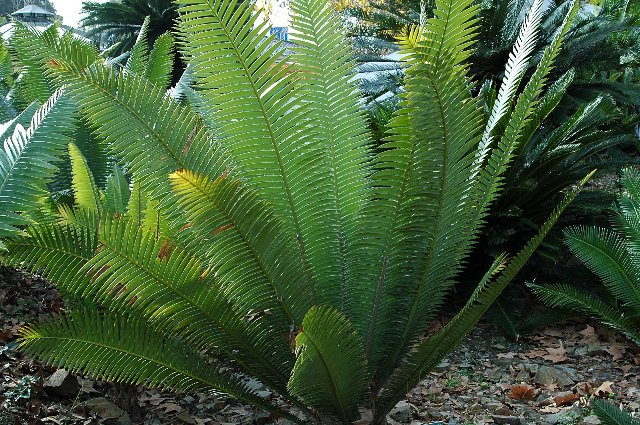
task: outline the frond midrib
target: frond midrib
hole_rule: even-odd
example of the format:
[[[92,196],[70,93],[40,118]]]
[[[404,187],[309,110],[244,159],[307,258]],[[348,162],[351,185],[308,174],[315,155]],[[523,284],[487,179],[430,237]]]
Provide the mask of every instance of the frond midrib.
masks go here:
[[[283,184],[287,197],[296,234],[296,242],[300,251],[306,277],[311,281],[314,281],[306,251],[305,244],[303,239],[300,222],[293,198],[292,192],[284,166],[283,160],[268,113],[262,100],[262,98],[252,78],[250,78],[251,73],[239,49],[235,39],[229,32],[227,26],[222,23],[223,21],[220,16],[209,1],[206,1],[207,6],[213,15],[217,19],[229,42],[232,46],[235,54],[254,95],[255,100],[259,107],[265,125],[269,134],[272,146],[274,150],[280,171]],[[311,288],[315,288],[314,284]]]

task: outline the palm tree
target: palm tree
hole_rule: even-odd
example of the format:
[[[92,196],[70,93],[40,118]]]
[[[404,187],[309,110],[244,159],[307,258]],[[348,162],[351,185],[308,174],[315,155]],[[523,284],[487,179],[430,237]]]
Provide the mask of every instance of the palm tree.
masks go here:
[[[174,28],[178,14],[178,6],[171,0],[121,0],[104,3],[84,2],[82,11],[88,15],[81,21],[81,25],[88,29],[87,34],[104,48],[119,43],[111,53],[114,57],[130,50],[136,42],[137,36],[147,16],[151,17],[148,32],[148,41],[151,46],[158,37]]]

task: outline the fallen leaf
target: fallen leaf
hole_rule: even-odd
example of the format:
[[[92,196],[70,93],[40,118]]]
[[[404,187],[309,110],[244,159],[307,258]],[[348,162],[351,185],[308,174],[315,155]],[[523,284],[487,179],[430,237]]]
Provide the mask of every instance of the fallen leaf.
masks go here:
[[[596,331],[594,330],[596,329],[591,326],[587,325],[587,327],[583,330],[579,332],[583,337],[581,342],[586,343],[586,344],[593,343],[598,341],[598,337]]]
[[[628,365],[623,365],[618,367],[625,373],[625,374],[629,372],[632,368],[634,366],[626,364]]]
[[[563,336],[562,332],[560,330],[551,328],[545,328],[542,333],[545,335],[553,337],[559,337]]]
[[[614,394],[614,392],[611,386],[615,383],[611,381],[605,381],[594,391],[597,396],[603,397]]]
[[[159,408],[163,410],[166,413],[176,412],[180,412],[183,410],[181,406],[175,403],[165,403],[159,406]]]
[[[609,346],[609,347],[606,351],[613,356],[613,361],[616,361],[623,358],[623,350],[617,347],[612,345],[613,346]]]
[[[509,352],[507,353],[498,353],[496,357],[500,359],[513,359],[518,354],[514,352]]]
[[[579,399],[579,394],[573,393],[571,393],[566,395],[554,397],[554,401],[557,407],[567,406],[573,404],[573,402]]]
[[[542,358],[550,361],[554,363],[559,363],[568,360],[567,356],[565,355],[566,351],[561,342],[559,348],[545,348],[548,353],[547,355],[543,355]]]
[[[535,388],[531,387],[526,384],[511,386],[511,391],[506,395],[510,398],[516,400],[525,400],[532,401],[535,397]]]
[[[577,384],[574,388],[580,396],[581,395],[589,395],[593,394],[594,390],[592,385],[590,383],[586,382],[582,382]]]

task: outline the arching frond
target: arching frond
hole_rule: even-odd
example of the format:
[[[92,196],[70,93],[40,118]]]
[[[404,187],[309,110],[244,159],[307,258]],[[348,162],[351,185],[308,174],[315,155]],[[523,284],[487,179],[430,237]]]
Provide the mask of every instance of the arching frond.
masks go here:
[[[359,109],[358,93],[350,79],[354,71],[341,23],[330,4],[322,0],[301,0],[292,3],[292,40],[295,44],[291,58],[294,65],[302,74],[300,84],[304,99],[313,105],[309,112],[312,118],[313,130],[324,155],[329,176],[328,208],[330,213],[325,220],[319,221],[311,236],[319,242],[307,245],[313,266],[322,279],[322,291],[340,295],[340,299],[332,302],[343,311],[352,311],[348,300],[357,300],[359,293],[360,283],[348,282],[348,260],[358,224],[357,215],[361,210],[368,195],[368,176],[370,172],[367,162],[369,158],[367,128],[363,114]],[[310,250],[322,249],[322,254]]]
[[[93,308],[73,312],[38,325],[22,328],[20,348],[29,353],[44,359],[51,364],[74,371],[81,370],[95,377],[106,380],[186,391],[222,392],[259,406],[278,415],[299,422],[295,417],[282,411],[257,395],[254,390],[238,382],[237,378],[228,372],[221,372],[221,366],[214,367],[198,352],[168,334],[155,331],[142,320],[117,314],[103,315]]]
[[[71,143],[68,146],[72,169],[72,180],[75,197],[76,205],[81,208],[85,208],[99,213],[102,208],[100,197],[100,192],[95,182],[91,171],[85,158],[75,144]]]
[[[640,309],[640,265],[638,261],[638,256],[628,251],[625,240],[611,230],[588,227],[573,227],[564,231],[567,244],[573,253],[601,278],[606,287],[619,299],[627,305],[636,309]]]
[[[64,150],[68,141],[68,124],[72,110],[64,97],[62,91],[57,91],[54,96],[33,115],[30,126],[25,130],[16,119],[13,133],[4,143],[4,149],[0,151],[0,238],[19,233],[15,226],[28,223],[25,219],[20,218],[16,213],[27,212],[38,207],[39,200],[46,192],[48,179],[55,174],[57,158]]]
[[[368,380],[366,360],[363,343],[346,316],[333,309],[324,307],[313,307],[306,315],[302,324],[302,330],[296,338],[296,362],[288,386],[290,393],[322,412],[336,417],[345,423],[352,423],[358,416],[358,407],[366,397]]]

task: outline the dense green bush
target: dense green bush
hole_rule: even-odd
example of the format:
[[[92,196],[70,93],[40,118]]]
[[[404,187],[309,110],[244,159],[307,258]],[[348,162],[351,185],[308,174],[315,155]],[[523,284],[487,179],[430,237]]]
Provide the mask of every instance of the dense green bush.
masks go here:
[[[498,256],[462,310],[438,332],[429,332],[429,327],[457,280],[479,235],[490,207],[502,190],[504,174],[537,107],[570,22],[579,8],[574,3],[531,78],[522,82],[540,21],[543,1],[535,1],[505,70],[505,80],[485,122],[481,104],[470,93],[467,62],[474,42],[476,7],[471,0],[439,0],[434,18],[410,30],[400,39],[407,63],[406,95],[391,121],[386,143],[374,155],[352,79],[352,68],[339,21],[324,0],[296,0],[292,4],[296,46],[289,62],[278,55],[280,47],[248,8],[233,0],[181,0],[180,35],[194,85],[186,103],[177,103],[151,75],[103,60],[94,48],[80,41],[17,27],[14,43],[29,47],[34,62],[51,78],[57,90],[25,131],[17,129],[0,156],[0,215],[14,220],[3,226],[6,264],[37,269],[57,284],[72,308],[64,315],[23,329],[20,348],[49,362],[110,380],[190,391],[224,392],[298,422],[350,423],[362,415],[373,423],[383,423],[386,413],[455,347],[527,261],[575,192],[563,201],[536,235],[514,257]],[[96,183],[85,160],[71,141],[76,117],[82,117],[132,178],[131,189],[117,168],[104,187]],[[76,206],[34,216],[57,155],[70,151]],[[245,376],[252,376],[301,410],[300,419],[243,384]]]

